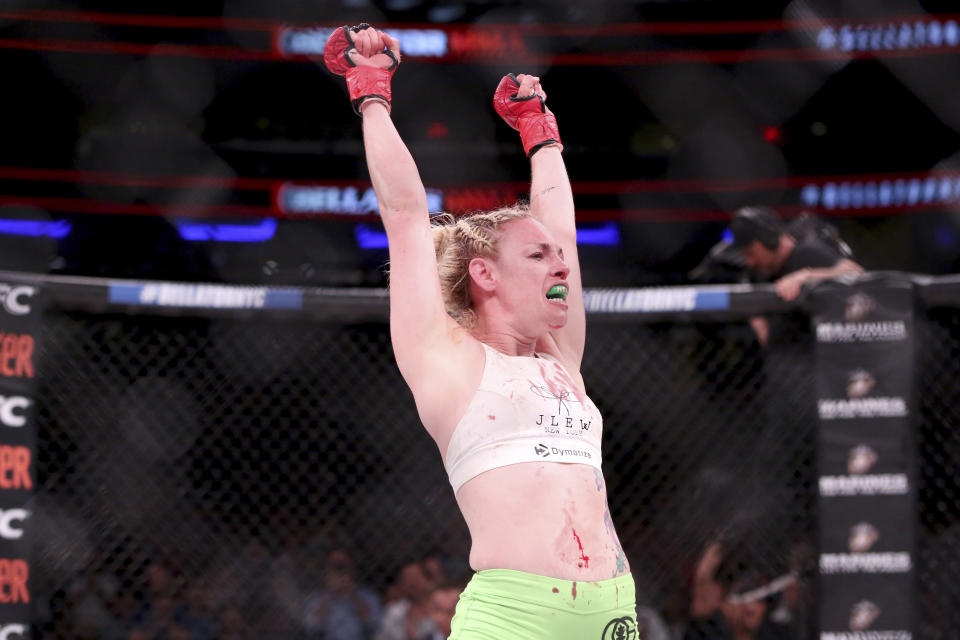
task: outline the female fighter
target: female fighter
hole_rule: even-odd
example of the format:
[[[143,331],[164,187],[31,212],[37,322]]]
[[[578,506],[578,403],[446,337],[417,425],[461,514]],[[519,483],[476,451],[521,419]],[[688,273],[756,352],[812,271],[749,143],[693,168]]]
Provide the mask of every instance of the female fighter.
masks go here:
[[[414,161],[391,121],[391,78],[399,63],[398,40],[367,25],[336,30],[326,45],[324,60],[331,71],[345,77],[354,109],[361,115],[366,158],[389,241],[391,338],[398,366],[412,392],[422,423],[437,444],[472,539],[470,561],[475,573],[460,599],[452,625],[452,640],[636,640],[634,583],[609,512],[601,463],[601,415],[586,393],[580,371],[585,338],[585,314],[577,252],[573,201],[557,125],[537,76],[505,76],[494,94],[495,110],[518,131],[532,166],[530,204],[455,219],[446,215],[431,223],[424,189]]]

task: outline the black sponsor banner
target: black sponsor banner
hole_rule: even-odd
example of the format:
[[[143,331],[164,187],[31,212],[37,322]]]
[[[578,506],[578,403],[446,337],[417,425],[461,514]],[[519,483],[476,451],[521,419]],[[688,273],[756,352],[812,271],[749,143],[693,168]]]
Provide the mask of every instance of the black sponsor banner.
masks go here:
[[[913,460],[909,446],[912,441],[909,433],[900,433],[888,428],[881,420],[861,419],[847,423],[832,423],[822,433],[821,444],[820,471],[822,475],[838,476],[845,475],[887,475],[900,472]]]
[[[913,541],[908,527],[904,527],[903,523],[915,518],[909,502],[902,500],[889,500],[887,496],[872,496],[854,500],[824,500],[821,505],[821,518],[837,525],[822,530],[820,549],[821,553],[853,553],[910,551]],[[877,515],[880,510],[884,511],[884,518],[878,520]],[[895,522],[897,526],[890,526],[889,521]]]
[[[910,599],[910,592],[904,589],[908,586],[900,575],[846,575],[834,577],[829,581],[838,585],[831,598],[821,598],[820,607],[821,630],[820,637],[856,638],[858,634],[872,634],[861,636],[874,638],[883,637],[908,639],[917,635],[912,631],[913,622],[912,611],[903,602]]]
[[[819,418],[819,591],[821,640],[862,637],[909,638],[915,636],[915,524],[913,423],[916,406],[913,396],[914,325],[914,293],[912,280],[899,274],[875,274],[848,282],[825,282],[815,288],[810,298],[817,345],[817,410]]]
[[[31,619],[31,554],[32,542],[30,531],[32,498],[35,476],[36,430],[34,421],[37,353],[36,337],[42,317],[40,288],[35,285],[9,281],[0,281],[0,638],[28,638]]]

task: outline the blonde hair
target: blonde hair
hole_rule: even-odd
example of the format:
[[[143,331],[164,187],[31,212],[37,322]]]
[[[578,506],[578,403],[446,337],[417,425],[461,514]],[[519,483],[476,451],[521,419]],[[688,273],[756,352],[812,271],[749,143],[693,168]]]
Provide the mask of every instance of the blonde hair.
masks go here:
[[[475,257],[495,258],[498,253],[499,229],[510,221],[531,217],[528,204],[518,204],[486,212],[474,213],[458,218],[448,214],[441,214],[433,217],[432,230],[442,294],[447,312],[462,326],[469,329],[475,325],[476,317],[470,292],[469,263]]]

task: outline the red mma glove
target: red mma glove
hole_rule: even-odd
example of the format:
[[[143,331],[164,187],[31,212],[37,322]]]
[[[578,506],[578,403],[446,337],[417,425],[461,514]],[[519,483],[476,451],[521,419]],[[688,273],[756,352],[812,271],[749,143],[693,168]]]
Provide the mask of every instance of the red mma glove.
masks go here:
[[[390,81],[399,63],[399,49],[397,40],[382,32],[377,31],[365,23],[357,26],[338,28],[328,39],[324,49],[324,62],[331,72],[345,77],[352,106],[355,112],[360,115],[360,106],[365,100],[376,99],[385,103],[389,112],[391,104],[391,94]]]
[[[532,90],[529,96],[518,97],[518,91],[521,86],[521,80],[513,73],[503,77],[496,90],[494,97],[494,108],[509,126],[520,132],[522,143],[528,158],[545,145],[556,144],[562,146],[555,116],[546,108],[544,93]]]

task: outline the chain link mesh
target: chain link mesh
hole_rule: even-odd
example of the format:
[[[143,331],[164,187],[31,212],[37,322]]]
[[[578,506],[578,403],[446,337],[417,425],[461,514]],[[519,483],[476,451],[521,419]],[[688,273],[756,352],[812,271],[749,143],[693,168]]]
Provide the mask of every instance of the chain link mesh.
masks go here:
[[[42,328],[39,359],[37,484],[34,501],[37,638],[325,638],[309,624],[311,596],[324,587],[332,551],[345,550],[353,561],[357,580],[381,607],[400,568],[408,561],[434,557],[453,578],[465,571],[470,540],[433,443],[419,424],[410,394],[394,366],[386,324],[337,324],[264,317],[207,319],[49,312]],[[816,410],[812,338],[805,318],[771,317],[771,343],[762,349],[747,322],[654,324],[599,318],[592,321],[583,369],[589,392],[605,418],[604,456],[611,510],[638,584],[639,603],[663,628],[681,629],[689,604],[691,575],[706,544],[720,540],[727,546],[729,562],[771,577],[793,571],[801,575],[796,637],[812,637],[816,533]],[[921,587],[928,638],[956,632],[960,573],[957,495],[960,313],[938,310],[919,323]],[[356,637],[374,637],[370,628]]]
[[[919,519],[919,565],[918,570],[921,631],[924,638],[960,639],[960,513],[960,391],[960,313],[955,309],[933,309],[927,315],[928,321],[919,324],[917,379],[919,406],[918,443],[919,454],[918,485]]]

